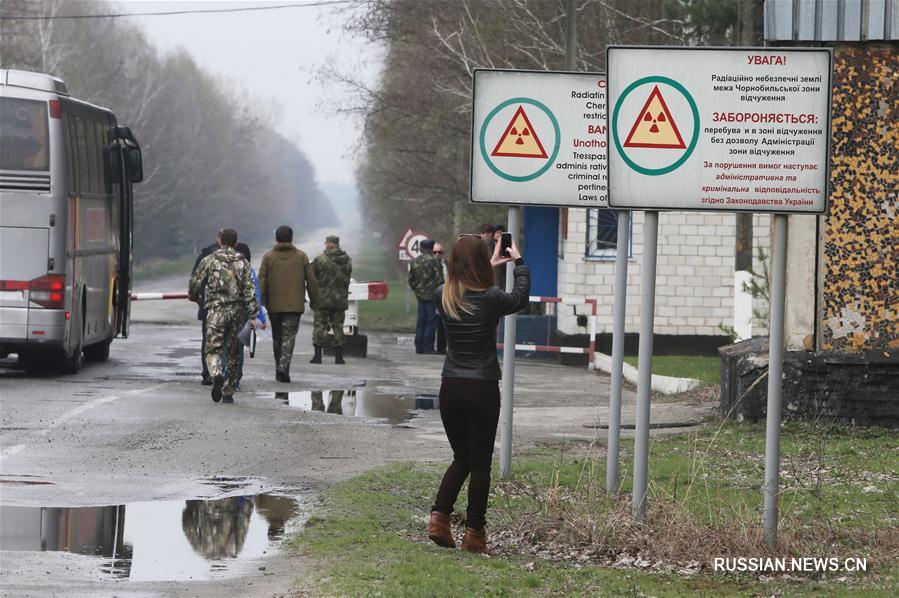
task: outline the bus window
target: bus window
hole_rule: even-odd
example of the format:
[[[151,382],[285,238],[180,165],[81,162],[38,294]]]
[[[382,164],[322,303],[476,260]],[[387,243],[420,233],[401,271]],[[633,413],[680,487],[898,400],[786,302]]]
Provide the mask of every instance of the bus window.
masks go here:
[[[63,114],[63,145],[66,168],[66,190],[68,194],[73,194],[77,192],[76,175],[77,177],[77,164],[74,149],[75,148],[72,118],[69,114]]]
[[[79,193],[91,193],[91,179],[87,145],[86,143],[85,124],[84,120],[79,117],[73,117],[75,131],[76,151],[78,167]]]
[[[100,178],[99,172],[98,157],[100,149],[97,146],[94,131],[94,121],[86,119],[82,121],[84,128],[84,144],[87,156],[89,178],[88,185],[88,191],[91,193],[100,193],[100,188],[98,182]]]
[[[0,169],[6,170],[49,171],[49,148],[48,109],[47,102],[4,97],[0,99],[0,163]]]
[[[107,168],[108,168],[105,148],[106,144],[105,139],[105,132],[106,128],[103,123],[93,121],[94,140],[96,151],[96,156],[98,167],[98,179],[97,184],[99,193],[108,194],[110,191],[107,186]]]

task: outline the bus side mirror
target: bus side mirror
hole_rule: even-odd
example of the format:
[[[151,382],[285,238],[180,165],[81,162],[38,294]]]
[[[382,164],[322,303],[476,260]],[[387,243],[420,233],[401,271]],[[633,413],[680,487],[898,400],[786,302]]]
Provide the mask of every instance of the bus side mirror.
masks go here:
[[[126,166],[129,179],[132,183],[140,183],[143,179],[142,158],[140,149],[136,147],[127,147],[125,155]]]

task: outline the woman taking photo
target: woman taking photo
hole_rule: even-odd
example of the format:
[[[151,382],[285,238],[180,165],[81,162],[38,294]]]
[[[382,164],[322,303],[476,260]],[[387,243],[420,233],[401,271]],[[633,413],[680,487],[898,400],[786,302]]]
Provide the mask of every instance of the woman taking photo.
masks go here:
[[[470,476],[465,531],[461,549],[479,553],[488,553],[484,528],[490,481],[490,471],[500,409],[499,381],[501,377],[496,348],[496,334],[499,318],[522,310],[529,303],[530,273],[514,243],[507,250],[508,256],[500,256],[501,243],[497,241],[491,258],[486,244],[476,235],[460,236],[449,258],[446,284],[436,290],[437,307],[446,330],[447,346],[439,398],[441,418],[453,453],[453,461],[445,473],[432,509],[428,527],[429,538],[440,546],[454,548],[450,519],[457,497],[466,478]],[[515,261],[513,290],[508,294],[495,285],[494,267]]]

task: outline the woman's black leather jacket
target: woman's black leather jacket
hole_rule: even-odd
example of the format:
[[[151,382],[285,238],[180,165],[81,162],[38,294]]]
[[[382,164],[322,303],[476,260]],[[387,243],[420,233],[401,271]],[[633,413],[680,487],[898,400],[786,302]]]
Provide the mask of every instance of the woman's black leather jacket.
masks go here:
[[[496,336],[499,317],[517,312],[524,308],[529,302],[530,280],[530,269],[519,260],[514,270],[514,284],[511,293],[507,293],[494,286],[482,292],[465,291],[464,298],[473,308],[471,313],[460,310],[460,320],[452,319],[445,314],[441,303],[443,286],[438,287],[436,294],[437,307],[446,330],[447,344],[445,364],[442,373],[442,377],[498,380],[502,377],[497,357]]]

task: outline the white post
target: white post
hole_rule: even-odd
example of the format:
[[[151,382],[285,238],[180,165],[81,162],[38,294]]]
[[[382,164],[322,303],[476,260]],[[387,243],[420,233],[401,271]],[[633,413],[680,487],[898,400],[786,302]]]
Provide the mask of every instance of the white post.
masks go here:
[[[500,474],[503,479],[508,479],[511,474],[511,467],[514,379],[514,368],[516,336],[516,314],[511,314],[504,317],[504,341],[502,371],[502,384],[500,426]],[[513,206],[509,208],[508,219],[508,230],[517,244],[518,238],[520,207]],[[506,291],[510,293],[514,284],[514,262],[509,262],[506,266]]]
[[[770,312],[769,327],[768,385],[766,423],[766,439],[763,526],[763,538],[766,545],[773,546],[777,541],[778,515],[780,430],[782,403],[783,347],[784,329],[784,306],[788,216],[784,214],[775,214],[774,221],[771,260]]]
[[[622,399],[624,339],[625,329],[626,295],[629,241],[629,212],[618,210],[618,221],[615,274],[615,291],[613,311],[612,364],[609,406],[609,422],[607,456],[606,487],[608,493],[616,493],[618,489],[619,474],[621,405]]]
[[[638,377],[636,415],[634,472],[632,506],[634,519],[642,523],[645,519],[646,499],[648,484],[648,461],[653,335],[658,226],[658,211],[646,211],[644,225],[644,245],[641,286],[640,332],[638,354]]]

